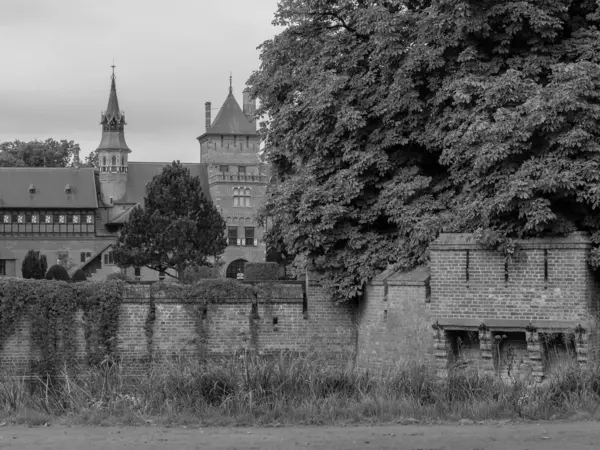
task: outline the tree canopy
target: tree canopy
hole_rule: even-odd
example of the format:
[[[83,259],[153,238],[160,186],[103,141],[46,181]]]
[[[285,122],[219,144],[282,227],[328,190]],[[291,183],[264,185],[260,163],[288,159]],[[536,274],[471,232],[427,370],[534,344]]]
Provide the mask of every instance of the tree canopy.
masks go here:
[[[0,167],[71,167],[75,163],[74,158],[76,153],[80,151],[79,145],[71,141],[64,140],[58,141],[50,138],[44,141],[35,140],[27,142],[18,140],[0,143]],[[94,162],[97,162],[97,153],[91,152],[85,159],[81,166],[90,167],[94,167]]]
[[[274,169],[274,184],[270,186],[265,208],[275,223],[266,240],[295,256],[310,259],[323,273],[323,283],[344,300],[360,294],[363,284],[389,264],[403,269],[428,261],[428,244],[441,232],[476,232],[482,242],[509,249],[513,238],[567,233],[576,230],[590,230],[594,242],[599,245],[600,163],[600,30],[600,7],[595,0],[281,0],[274,23],[285,29],[261,46],[261,67],[247,82],[261,103],[257,114],[269,117],[262,130],[266,154]],[[594,249],[590,262],[596,267],[600,253]]]
[[[207,199],[203,192],[198,178],[192,176],[187,168],[178,161],[164,167],[162,173],[156,176],[148,183],[143,206],[135,206],[119,235],[114,251],[116,259],[121,266],[146,266],[159,271],[174,269],[181,276],[187,267],[212,266],[213,262],[226,249],[225,228],[225,221],[211,201]]]

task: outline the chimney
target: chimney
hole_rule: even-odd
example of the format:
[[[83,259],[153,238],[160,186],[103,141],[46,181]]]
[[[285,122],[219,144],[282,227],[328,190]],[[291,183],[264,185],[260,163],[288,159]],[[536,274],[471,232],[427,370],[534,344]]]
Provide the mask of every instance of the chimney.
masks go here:
[[[255,121],[254,115],[256,111],[256,99],[252,97],[251,93],[249,88],[246,88],[243,92],[243,112],[251,123],[254,125]]]
[[[211,102],[206,102],[205,105],[205,123],[206,131],[208,131],[210,129],[211,125]]]
[[[74,159],[73,164],[75,168],[80,168],[81,163],[80,162],[80,152],[79,148],[75,148],[77,149],[74,149]]]

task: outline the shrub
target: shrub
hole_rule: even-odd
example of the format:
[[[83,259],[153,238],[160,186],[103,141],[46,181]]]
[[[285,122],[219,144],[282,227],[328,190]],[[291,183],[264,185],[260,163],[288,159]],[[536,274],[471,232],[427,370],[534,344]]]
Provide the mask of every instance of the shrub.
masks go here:
[[[267,262],[265,263],[247,263],[245,266],[245,275],[244,279],[248,281],[260,281],[275,280],[279,279],[279,265],[274,262]]]
[[[71,279],[67,271],[63,266],[57,265],[53,265],[46,274],[45,278],[48,280],[70,281]]]
[[[192,284],[201,280],[208,279],[214,279],[218,278],[218,269],[213,267],[202,266],[197,268],[186,268],[183,274],[182,279],[183,284]]]
[[[42,261],[39,252],[33,251],[35,250],[30,250],[27,254],[22,263],[21,269],[23,278],[28,279],[43,279],[44,277],[46,267],[42,267]],[[45,262],[45,255],[44,260]]]
[[[107,281],[113,280],[132,281],[133,281],[133,278],[121,272],[115,272],[107,275],[106,278]]]
[[[87,281],[87,278],[85,274],[81,269],[77,269],[73,275],[71,279],[72,282],[80,282]]]

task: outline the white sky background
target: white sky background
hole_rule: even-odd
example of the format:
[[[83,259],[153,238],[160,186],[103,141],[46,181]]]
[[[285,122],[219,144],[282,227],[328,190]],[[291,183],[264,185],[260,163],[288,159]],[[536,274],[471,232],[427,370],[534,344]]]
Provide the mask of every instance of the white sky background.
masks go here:
[[[276,0],[0,0],[0,142],[51,138],[73,140],[81,145],[81,159],[100,144],[100,111],[106,108],[109,93],[111,66],[114,57],[118,99],[128,124],[125,133],[132,161],[199,162],[199,145],[195,138],[204,132],[204,103],[211,100],[213,120],[228,92],[230,70],[232,72],[234,93],[241,106],[246,79],[260,66],[258,46],[279,31],[271,25],[277,6]]]

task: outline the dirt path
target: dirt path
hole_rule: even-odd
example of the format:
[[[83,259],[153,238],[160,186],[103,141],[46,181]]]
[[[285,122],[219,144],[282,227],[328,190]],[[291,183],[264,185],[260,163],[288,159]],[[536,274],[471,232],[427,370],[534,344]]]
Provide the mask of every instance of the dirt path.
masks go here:
[[[100,428],[55,426],[47,428],[30,428],[19,426],[0,428],[0,449],[54,449],[58,450],[137,449],[166,450],[211,449],[371,449],[442,450],[509,449],[513,450],[562,449],[572,450],[600,448],[600,422],[559,423],[553,422],[533,424],[457,425],[398,425],[380,426],[253,428],[200,428],[118,427]]]

